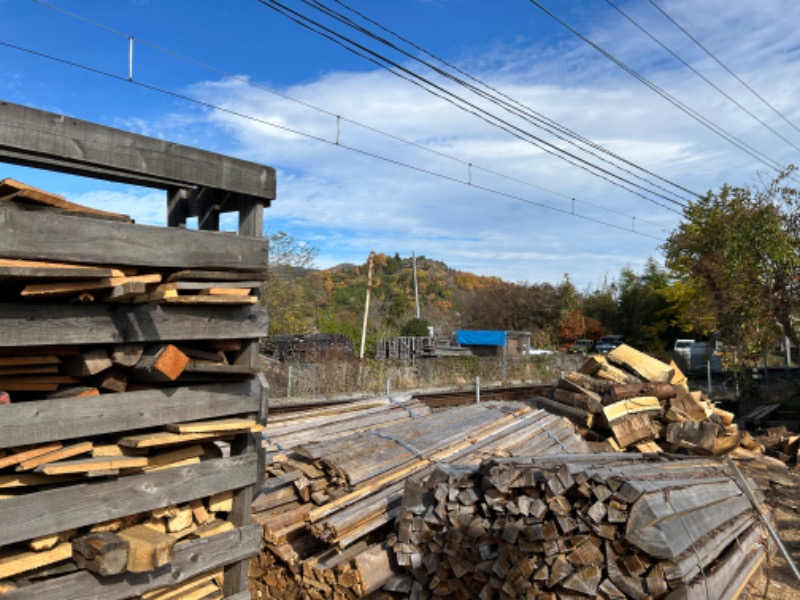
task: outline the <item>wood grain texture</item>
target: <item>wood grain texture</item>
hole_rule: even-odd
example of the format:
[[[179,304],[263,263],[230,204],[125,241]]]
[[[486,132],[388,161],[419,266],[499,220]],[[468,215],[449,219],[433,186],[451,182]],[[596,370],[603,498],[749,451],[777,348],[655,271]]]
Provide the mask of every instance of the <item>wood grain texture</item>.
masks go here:
[[[11,162],[49,168],[94,177],[101,176],[108,179],[165,188],[205,186],[257,197],[251,200],[259,206],[276,196],[276,180],[274,168],[154,138],[148,137],[61,115],[2,101],[0,105],[0,156]]]
[[[13,447],[59,440],[141,429],[201,418],[213,418],[258,411],[261,400],[257,383],[252,380],[231,383],[156,389],[115,394],[105,394],[77,399],[68,398],[16,403],[3,407],[3,418],[0,422],[0,447]]]
[[[42,598],[69,598],[73,600],[121,600],[140,595],[147,591],[178,584],[217,567],[244,560],[258,553],[260,541],[260,526],[250,525],[228,532],[180,544],[175,547],[173,559],[169,567],[149,573],[137,574],[127,573],[123,575],[99,578],[88,571],[82,571],[8,592],[3,600],[38,600]],[[239,592],[232,598],[249,598],[249,592]]]
[[[256,480],[257,456],[253,453],[234,457],[209,460],[193,465],[139,475],[131,475],[115,480],[61,487],[0,501],[0,546],[163,507],[189,501],[223,491],[251,486]],[[59,510],[53,511],[52,506],[60,506]]]
[[[93,267],[68,263],[33,261],[1,258],[0,263],[0,278],[17,278],[34,279],[38,278],[55,279],[71,279],[76,278],[81,279],[111,277],[119,277],[125,275],[122,271],[108,267]]]
[[[0,243],[0,255],[9,258],[50,261],[59,261],[66,257],[75,262],[103,265],[107,264],[192,269],[230,269],[246,271],[263,271],[267,262],[268,242],[263,239],[237,236],[223,233],[130,224],[55,214],[22,213],[0,207],[0,230],[4,231]]]
[[[59,343],[78,344],[95,344],[133,342],[148,342],[164,340],[197,340],[263,337],[266,333],[266,312],[262,306],[213,306],[103,305],[0,304],[0,336],[6,346],[33,346]]]

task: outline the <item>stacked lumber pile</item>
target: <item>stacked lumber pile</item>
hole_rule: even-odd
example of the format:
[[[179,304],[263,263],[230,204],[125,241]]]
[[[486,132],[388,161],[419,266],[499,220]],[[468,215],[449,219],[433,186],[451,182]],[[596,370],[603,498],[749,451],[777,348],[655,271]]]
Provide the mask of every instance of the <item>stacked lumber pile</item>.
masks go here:
[[[281,362],[313,362],[325,359],[344,359],[353,358],[355,354],[354,345],[350,337],[343,334],[334,334],[311,333],[307,334],[289,334],[268,336],[260,341],[260,351],[262,355]]]
[[[380,396],[342,403],[305,406],[301,405],[289,409],[282,407],[271,407],[268,425],[263,435],[267,452],[281,451],[291,447],[319,440],[331,441],[360,431],[391,425],[429,414],[430,410],[426,404],[409,395]]]
[[[595,450],[630,450],[646,452],[679,451],[710,455],[721,455],[738,448],[742,439],[732,413],[717,408],[699,391],[689,391],[685,377],[674,363],[666,364],[627,345],[621,345],[606,356],[589,356],[577,372],[567,373],[561,378],[549,399],[536,399],[537,406],[570,419],[584,429],[587,439],[596,440]]]
[[[731,474],[716,460],[704,458],[672,459],[632,453],[487,460],[479,468],[438,465],[422,482],[409,480],[399,513],[397,535],[392,544],[398,561],[409,574],[394,577],[385,589],[419,598],[443,597],[464,598],[684,598],[708,600],[736,598],[765,560],[764,532],[753,508]]]
[[[587,447],[568,420],[534,409],[522,403],[485,403],[420,415],[393,425],[299,445],[270,457],[264,488],[253,504],[254,519],[264,528],[260,559],[251,563],[251,590],[255,598],[361,598],[381,588],[399,569],[385,540],[394,523],[407,477],[426,475],[438,463],[477,464],[487,456],[521,456],[557,452],[585,452]]]
[[[254,370],[258,339],[267,321],[256,294],[266,275],[261,267],[266,241],[217,233],[137,226],[124,217],[81,207],[42,191],[6,179],[0,185],[0,375],[0,595],[11,600],[34,598],[220,598],[238,586],[230,583],[258,550],[259,529],[249,523],[250,490],[258,476],[256,439],[262,428],[262,384]],[[57,230],[65,239],[53,239]]]

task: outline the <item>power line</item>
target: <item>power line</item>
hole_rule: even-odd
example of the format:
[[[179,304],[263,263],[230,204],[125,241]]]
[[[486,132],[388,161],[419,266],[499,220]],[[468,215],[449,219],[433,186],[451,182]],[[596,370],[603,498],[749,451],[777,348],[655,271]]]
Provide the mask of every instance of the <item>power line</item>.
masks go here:
[[[340,34],[306,16],[299,13],[274,0],[257,0],[263,5],[285,16],[296,23],[330,40],[351,52],[377,65],[391,73],[452,104],[465,112],[473,115],[521,140],[615,185],[664,208],[680,214],[679,212],[656,200],[615,181],[618,180],[683,208],[685,205],[670,198],[596,165],[572,153],[562,149],[500,118],[391,60]]]
[[[563,214],[575,217],[604,226],[634,234],[662,242],[666,240],[648,234],[588,216],[555,207],[520,196],[458,179],[454,177],[355,147],[333,141],[238,111],[227,108],[137,80],[131,79],[94,67],[0,40],[0,46],[8,48],[102,76],[172,97],[184,101],[294,134],[318,142],[341,148],[363,156],[405,168],[450,182],[459,184],[498,196],[532,205]]]
[[[120,31],[108,26],[40,0],[32,0],[41,6],[101,29],[127,40],[133,40],[152,49],[193,65],[226,77],[233,80],[335,118],[339,121],[343,121],[388,138],[455,162],[471,169],[483,171],[506,180],[511,181],[567,199],[574,203],[579,203],[607,212],[630,218],[636,218],[625,213],[567,195],[497,171],[463,159],[458,158],[440,151],[397,136],[309,103],[287,95],[262,85],[254,83],[247,78],[236,75],[183,55]],[[640,218],[640,222],[647,223],[659,227],[656,223]]]
[[[672,96],[665,91],[595,43],[572,27],[544,6],[537,0],[528,0],[535,6],[618,66],[680,110],[739,149],[770,168],[780,173],[786,168],[725,130]]]
[[[651,39],[687,68],[693,72],[715,90],[769,131],[799,152],[800,148],[766,123],[741,104],[692,66],[658,39],[640,24],[610,0],[606,0],[607,3]]]
[[[424,54],[430,57],[479,86],[478,87],[406,51],[384,38],[353,21],[341,13],[333,10],[317,0],[300,0],[317,10],[404,55],[498,106],[583,151],[668,193],[673,194],[673,192],[629,170],[624,168],[601,156],[583,148],[572,140],[576,140],[583,144],[694,196],[700,195],[612,152],[600,145],[560,124],[447,61],[347,5],[339,0],[335,0],[337,4]]]
[[[790,126],[800,133],[800,129],[793,123],[781,112],[764,98],[718,58],[674,19],[660,6],[652,0],[648,1],[666,18],[671,22],[710,57],[748,90],[757,98],[774,112]]]

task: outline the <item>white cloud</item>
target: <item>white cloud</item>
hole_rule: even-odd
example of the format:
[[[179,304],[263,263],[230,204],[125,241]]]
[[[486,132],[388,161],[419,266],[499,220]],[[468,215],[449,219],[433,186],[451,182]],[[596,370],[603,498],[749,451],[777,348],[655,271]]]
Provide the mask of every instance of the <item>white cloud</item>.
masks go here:
[[[278,197],[266,213],[269,231],[283,230],[320,248],[320,267],[348,261],[363,262],[370,250],[409,255],[411,251],[444,261],[455,268],[521,281],[557,281],[567,272],[580,287],[616,275],[623,266],[641,267],[650,256],[658,256],[660,241],[624,229],[663,239],[679,220],[679,215],[585,172],[381,70],[357,72],[329,72],[279,91],[285,95],[326,109],[323,113],[246,84],[262,73],[195,83],[187,92],[230,112],[194,108],[153,119],[123,122],[121,126],[183,143],[194,143],[278,168]],[[693,120],[573,37],[550,47],[515,39],[460,56],[459,64],[527,106],[658,175],[701,193],[727,182],[747,183],[766,167]],[[790,119],[800,122],[800,46],[795,25],[800,19],[800,4],[776,0],[748,4],[721,1],[662,0],[658,3]],[[662,51],[611,9],[593,23],[581,17],[582,4],[562,8],[586,35],[673,95],[757,150],[782,163],[797,161],[797,153]],[[800,146],[800,135],[749,93],[648,4],[619,4],[631,15],[760,118]],[[616,172],[635,184],[642,182],[480,99],[469,100],[556,146]],[[154,222],[164,203],[141,212],[143,194],[123,191],[96,199],[105,206],[120,206],[143,222]],[[353,120],[458,159],[422,150],[354,124]],[[414,167],[410,169],[366,156],[369,152]],[[670,185],[637,171],[673,192]],[[501,194],[478,190],[475,185],[491,188]],[[464,89],[450,88],[466,98]]]

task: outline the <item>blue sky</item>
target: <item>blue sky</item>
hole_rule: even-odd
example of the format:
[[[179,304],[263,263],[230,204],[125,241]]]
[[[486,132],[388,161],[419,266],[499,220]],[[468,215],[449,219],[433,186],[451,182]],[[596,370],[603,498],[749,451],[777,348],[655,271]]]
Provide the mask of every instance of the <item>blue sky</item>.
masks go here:
[[[266,214],[266,233],[285,232],[320,249],[318,267],[364,262],[369,251],[423,255],[445,261],[450,267],[514,281],[557,282],[566,274],[582,289],[616,276],[625,265],[638,270],[680,221],[680,202],[727,182],[743,186],[774,175],[768,163],[800,164],[800,93],[800,4],[790,1],[671,0],[539,2],[581,34],[750,149],[748,153],[721,138],[660,97],[527,0],[430,0],[321,2],[376,31],[346,8],[353,8],[548,119],[629,162],[593,150],[593,156],[478,97],[409,58],[332,21],[301,0],[280,0],[286,6],[345,34],[502,121],[515,136],[428,93],[287,19],[257,0],[208,1],[204,0],[0,0],[0,100],[41,108],[274,166],[278,171],[278,197]],[[65,195],[71,200],[131,214],[138,222],[164,224],[164,193],[4,165],[0,173]],[[529,134],[632,182],[649,188],[638,196],[529,144]],[[772,106],[761,102],[656,9],[661,8]],[[128,82],[128,36],[134,37],[133,80],[202,102],[196,104]],[[719,88],[715,90],[636,27],[625,14]],[[9,47],[16,46],[102,71],[103,75]],[[420,50],[405,46],[411,56],[429,59]],[[53,7],[76,14],[92,23],[55,11]]]

